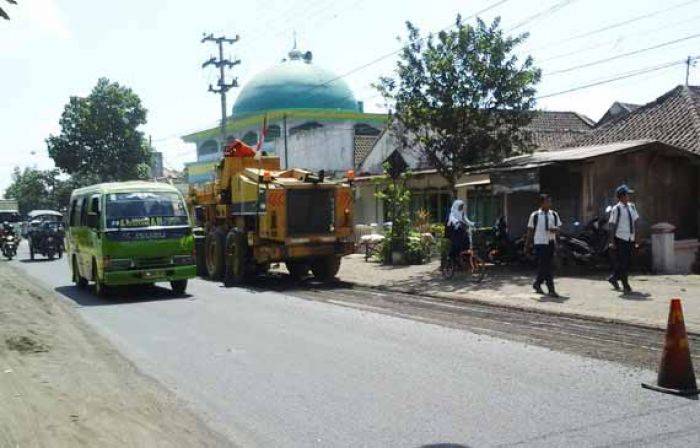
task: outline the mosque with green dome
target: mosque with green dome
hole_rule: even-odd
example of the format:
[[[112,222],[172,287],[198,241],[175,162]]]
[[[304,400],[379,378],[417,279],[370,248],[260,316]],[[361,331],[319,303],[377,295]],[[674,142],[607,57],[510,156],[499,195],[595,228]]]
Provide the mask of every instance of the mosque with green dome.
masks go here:
[[[234,103],[231,116],[227,119],[226,142],[237,138],[250,145],[257,144],[265,114],[268,120],[268,129],[263,148],[267,153],[279,155],[283,166],[303,168],[316,171],[322,169],[329,173],[340,173],[357,167],[368,154],[386,127],[386,115],[363,112],[363,103],[357,100],[347,83],[333,73],[313,64],[311,52],[302,52],[294,48],[281,63],[258,74],[245,84]],[[187,163],[188,183],[200,183],[210,181],[213,177],[213,165],[220,159],[223,147],[220,128],[216,127],[187,135],[182,137],[185,142],[197,144],[197,162]]]

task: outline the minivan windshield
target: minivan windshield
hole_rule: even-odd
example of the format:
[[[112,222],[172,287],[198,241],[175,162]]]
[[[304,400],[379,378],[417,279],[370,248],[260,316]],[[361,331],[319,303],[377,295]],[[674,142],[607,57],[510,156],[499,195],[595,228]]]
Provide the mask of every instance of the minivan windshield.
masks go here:
[[[161,192],[130,192],[128,193],[116,193],[108,194],[106,198],[106,228],[150,227],[155,226],[167,226],[188,225],[187,211],[183,200],[177,193]]]

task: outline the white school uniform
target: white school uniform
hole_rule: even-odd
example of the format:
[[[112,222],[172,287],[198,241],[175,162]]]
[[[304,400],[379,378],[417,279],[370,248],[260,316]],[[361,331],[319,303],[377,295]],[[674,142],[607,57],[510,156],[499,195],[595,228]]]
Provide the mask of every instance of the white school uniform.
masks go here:
[[[615,237],[624,241],[635,241],[635,222],[639,219],[639,215],[634,204],[628,202],[627,206],[621,202],[618,202],[613,208],[610,213],[609,224],[610,222],[610,231],[615,231]],[[630,214],[633,222],[630,225]],[[627,208],[627,207],[629,207],[629,213]]]
[[[534,229],[534,245],[547,245],[551,242],[555,241],[556,237],[555,231],[561,227],[562,223],[557,213],[552,210],[545,212],[541,209],[539,209],[531,214],[528,221],[528,228]],[[535,217],[537,214],[537,228],[535,228]]]

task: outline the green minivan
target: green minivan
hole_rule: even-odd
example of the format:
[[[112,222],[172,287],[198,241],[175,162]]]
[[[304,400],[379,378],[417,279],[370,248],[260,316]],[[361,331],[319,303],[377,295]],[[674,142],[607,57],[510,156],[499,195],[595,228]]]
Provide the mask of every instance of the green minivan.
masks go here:
[[[157,282],[170,282],[173,292],[183,294],[187,287],[188,279],[195,277],[194,242],[191,222],[182,194],[172,185],[161,183],[132,181],[116,183],[104,183],[74,190],[71,196],[67,218],[66,253],[72,272],[73,281],[80,287],[86,287],[89,281],[94,282],[95,293],[104,295],[111,286],[137,285],[152,285]]]

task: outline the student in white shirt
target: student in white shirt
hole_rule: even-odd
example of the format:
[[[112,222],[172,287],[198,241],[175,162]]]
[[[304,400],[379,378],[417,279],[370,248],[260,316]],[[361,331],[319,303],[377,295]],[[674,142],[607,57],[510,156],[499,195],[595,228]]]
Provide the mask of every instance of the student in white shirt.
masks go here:
[[[613,269],[613,274],[607,279],[616,290],[620,289],[619,282],[622,282],[625,294],[632,291],[628,281],[628,275],[632,253],[635,246],[636,223],[639,218],[639,215],[633,203],[629,202],[629,195],[634,192],[626,185],[622,185],[616,189],[616,194],[619,202],[613,208],[610,213],[609,224],[610,246],[613,255],[612,259]]]
[[[552,260],[554,256],[556,237],[562,224],[558,214],[551,209],[551,198],[547,195],[543,194],[540,198],[540,208],[531,214],[528,221],[527,246],[528,251],[532,249],[534,244],[534,252],[537,259],[538,268],[536,280],[533,285],[533,289],[540,294],[544,294],[542,287],[542,283],[546,283],[548,290],[548,295],[552,297],[558,297],[554,287]]]

